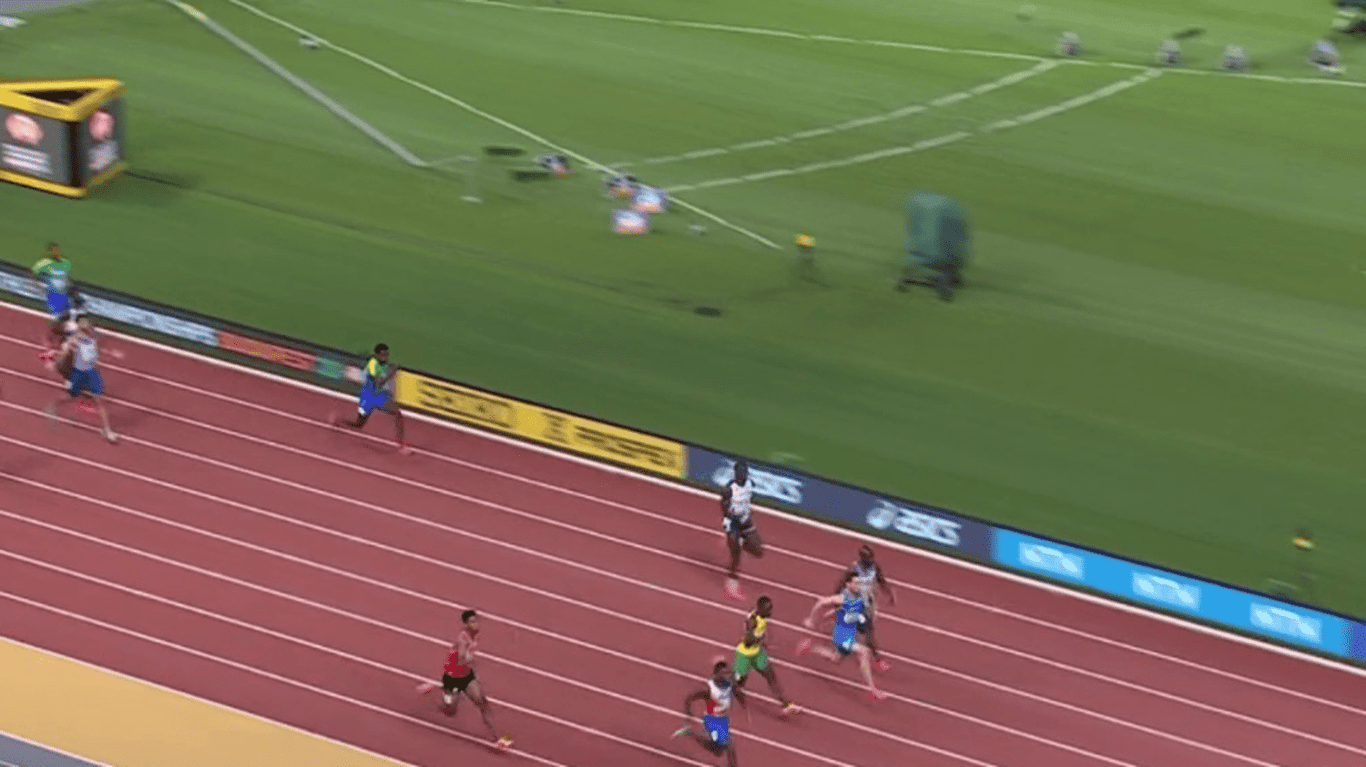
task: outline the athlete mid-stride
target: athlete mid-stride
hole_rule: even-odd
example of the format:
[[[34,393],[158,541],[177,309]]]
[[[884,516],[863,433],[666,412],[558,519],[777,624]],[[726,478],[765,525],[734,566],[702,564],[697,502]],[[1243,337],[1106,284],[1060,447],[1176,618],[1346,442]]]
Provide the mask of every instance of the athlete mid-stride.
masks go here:
[[[801,709],[787,697],[773,667],[767,651],[768,629],[773,611],[773,603],[769,596],[760,596],[753,610],[746,616],[744,636],[735,649],[734,674],[737,687],[742,688],[751,670],[763,677],[782,707],[782,716],[799,713]]]
[[[872,546],[864,545],[859,548],[858,558],[851,567],[844,571],[836,588],[837,592],[851,576],[855,577],[863,596],[866,609],[866,620],[858,626],[859,633],[863,635],[867,646],[872,655],[873,661],[878,670],[885,672],[890,669],[890,665],[882,656],[877,643],[874,628],[878,611],[876,596],[879,592],[886,595],[889,605],[896,605],[896,595],[887,579],[881,566],[876,560]]]
[[[683,704],[684,726],[674,733],[674,737],[691,737],[702,747],[716,756],[726,756],[728,767],[737,767],[737,759],[730,731],[730,710],[733,702],[738,702],[748,710],[746,698],[735,683],[730,670],[724,661],[717,661],[705,686],[688,695]],[[705,701],[705,713],[701,716],[702,731],[693,728],[693,704],[699,701]]]
[[[483,721],[495,743],[494,748],[502,752],[512,746],[513,741],[508,735],[499,735],[492,720],[489,702],[474,671],[476,640],[479,630],[479,617],[475,610],[466,610],[461,614],[462,629],[454,644],[450,649],[443,668],[441,684],[431,682],[418,685],[417,690],[421,696],[438,689],[442,689],[443,699],[442,712],[449,716],[455,715],[461,695],[469,697],[480,711]]]
[[[737,461],[734,466],[734,475],[721,494],[720,502],[724,531],[730,556],[725,595],[740,602],[745,598],[738,579],[738,572],[742,553],[747,552],[756,558],[763,556],[763,546],[751,514],[751,506],[754,490],[746,461]]]
[[[797,652],[800,656],[812,651],[837,664],[850,655],[856,656],[871,697],[874,701],[885,701],[888,696],[876,686],[871,669],[871,654],[866,646],[859,641],[858,627],[867,620],[864,598],[856,576],[850,575],[841,586],[840,593],[817,600],[803,624],[810,629],[815,629],[819,618],[823,616],[832,620],[829,645],[812,645],[811,639],[803,639],[798,643]]]

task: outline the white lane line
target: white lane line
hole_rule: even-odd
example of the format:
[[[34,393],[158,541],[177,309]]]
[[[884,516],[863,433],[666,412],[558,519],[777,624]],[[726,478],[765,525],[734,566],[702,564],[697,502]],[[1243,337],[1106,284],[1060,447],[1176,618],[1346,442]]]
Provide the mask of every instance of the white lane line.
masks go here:
[[[1047,60],[1027,69],[1014,72],[990,82],[980,84],[972,88],[942,96],[924,104],[913,104],[873,115],[847,120],[836,124],[775,136],[769,138],[697,150],[690,152],[646,158],[641,160],[617,163],[617,168],[630,168],[652,166],[725,154],[788,143],[855,129],[924,113],[931,109],[947,106],[1021,82],[1044,73],[1059,66],[1060,62],[1056,60]]]
[[[322,688],[249,665],[85,615],[0,590],[0,599],[5,599],[78,622],[93,626],[259,677],[341,703],[355,706],[359,708],[433,731],[445,736],[458,738],[488,748],[488,741],[428,721]],[[513,747],[506,754],[518,757],[549,767],[567,767],[571,766]],[[118,676],[143,684],[148,684],[178,695],[204,700],[196,696],[119,672],[110,671]],[[503,703],[509,709],[518,710],[531,716],[544,719],[549,717],[533,710]],[[49,655],[61,656],[49,650],[24,643],[14,642]],[[296,727],[290,729],[316,737],[324,737]],[[106,670],[96,665],[77,660],[87,667]],[[259,720],[274,721],[262,716],[244,712]],[[381,758],[401,764],[392,757],[375,754]],[[236,710],[224,705],[206,701],[226,710]],[[342,743],[334,738],[325,738],[333,742]],[[414,676],[414,680],[427,681]],[[357,747],[341,743],[350,748]]]
[[[49,530],[274,597],[417,640],[443,646],[449,646],[449,639],[425,634],[405,627],[265,586],[140,549],[113,542],[72,529],[23,516],[0,509],[0,516]],[[629,654],[519,621],[497,613],[484,611],[485,615],[498,623],[609,656],[624,663],[635,664],[682,679],[696,681],[698,673],[655,662],[635,654]],[[1135,767],[1129,763],[926,702],[889,692],[890,698],[922,708],[1120,767]],[[824,720],[911,747],[920,747],[921,743],[881,729],[826,714],[808,705],[803,705],[803,715]],[[781,702],[752,688],[749,696],[777,706]],[[857,687],[844,679],[813,671],[812,676]],[[647,623],[622,613],[622,620],[640,625]],[[441,602],[442,607],[456,611],[464,606]],[[405,591],[388,584],[381,585],[399,592]],[[500,656],[489,654],[490,659],[501,660]],[[425,601],[433,598],[420,595]],[[716,645],[728,649],[730,645]]]
[[[0,550],[0,556],[159,604],[285,642],[345,661],[417,682],[430,681],[430,678],[369,658],[318,643],[264,626],[66,567],[10,551]],[[528,674],[553,679],[572,687],[673,718],[678,716],[678,711],[574,679],[565,673],[547,671],[482,651],[480,655]],[[535,711],[534,715],[573,730],[674,761],[699,767],[710,767],[706,763],[671,753],[662,749],[537,710],[516,706],[500,696],[499,703],[511,709],[529,712]],[[749,740],[835,767],[854,767],[854,765],[790,746],[753,733],[746,733]]]
[[[704,598],[527,547],[411,515],[379,505],[241,467],[191,452],[136,438],[124,438],[129,442],[270,482],[436,530],[451,533],[629,585],[633,585],[680,600],[741,615],[745,610],[724,607]],[[1264,720],[1029,653],[933,626],[920,624],[921,629],[1107,683],[1251,724],[1364,755],[1366,751]],[[518,508],[390,475],[390,481],[397,481],[457,500],[478,505],[634,549],[662,558],[689,564],[696,564],[685,556],[541,516]],[[351,540],[363,540],[200,490],[118,468],[100,465],[77,456],[65,456],[72,461],[221,504]],[[215,427],[209,427],[188,419],[125,403],[161,417],[264,445],[273,445],[279,450],[344,467],[351,464],[289,446]],[[753,582],[815,600],[820,594],[751,575]],[[429,559],[409,550],[368,542],[370,546],[424,561]],[[57,457],[58,452],[0,435],[0,441],[26,445],[31,449]],[[37,415],[37,410],[1,402],[4,407]],[[774,620],[776,624],[801,632],[801,627]],[[884,653],[902,663],[911,659],[898,654]],[[359,466],[351,468],[378,475],[382,474]],[[1245,761],[1262,765],[1256,759],[1238,756]],[[1200,747],[1221,751],[1215,747]]]
[[[806,526],[834,536],[880,546],[947,567],[961,569],[1098,607],[1186,630],[1289,659],[1364,678],[1366,668],[1092,594],[1011,571],[846,528],[755,503],[755,511],[778,522]],[[1144,647],[905,581],[892,580],[898,588],[918,592],[1180,666],[1192,672],[1207,673],[1354,714],[1366,716],[1366,711],[1357,707]],[[684,495],[714,500],[716,492],[660,477],[416,411],[409,411],[405,417],[437,428],[479,438]],[[104,333],[144,347],[232,373],[305,391],[336,402],[353,404],[356,396],[315,384],[226,361],[108,328]],[[416,452],[429,458],[576,497],[714,535],[716,530],[695,525],[638,507],[559,486],[531,477],[418,447]],[[319,420],[131,369],[110,367],[120,372],[296,422],[320,426]],[[842,571],[848,563],[830,561],[773,546],[767,550]],[[45,312],[24,306],[0,303],[0,308],[45,320]],[[393,442],[360,432],[355,438],[390,448]],[[1,339],[32,349],[40,348],[33,341],[0,334]]]
[[[20,478],[20,483],[129,515],[233,545],[449,609],[463,608],[439,598],[261,545],[133,509],[102,499]],[[1266,767],[1258,761],[1224,749],[1096,711],[1091,707],[1081,707],[1020,689],[1018,685],[1004,685],[931,663],[907,658],[902,661],[908,665],[985,687],[996,692],[1012,695],[1157,738]],[[729,645],[719,645],[710,639],[662,624],[631,618],[628,614],[512,580],[375,543],[341,533],[319,529],[336,537],[363,543],[478,579],[486,580],[604,616],[627,621],[646,629],[653,630],[713,648],[729,649]],[[857,683],[800,665],[790,664],[798,672],[861,691],[862,687]],[[902,702],[934,708],[917,700],[894,693],[888,693],[891,698]],[[312,528],[308,523],[294,522],[300,526]],[[960,715],[950,710],[943,709],[949,715]],[[744,610],[733,610],[738,616]]]
[[[846,167],[927,150],[957,142],[975,135],[983,135],[1033,122],[1101,100],[1159,77],[1165,70],[1147,69],[1141,74],[1050,106],[1012,118],[999,120],[983,126],[976,131],[958,131],[908,145],[883,149],[805,165],[762,173],[722,178],[667,187],[670,192],[687,192],[735,185],[774,177],[806,174],[830,169]],[[939,100],[951,99],[960,100],[968,97],[963,94],[952,94]]]
[[[612,168],[539,135],[521,126],[503,119],[439,89],[407,76],[388,66],[334,43],[303,28],[270,14],[243,0],[227,0],[232,4],[261,18],[303,36],[311,37],[321,45],[386,75],[402,83],[409,85],[505,129],[518,134],[541,146],[577,160],[581,164],[600,172],[613,172]],[[768,247],[772,249],[781,249],[775,242],[753,231],[685,201],[674,197],[672,203]]]

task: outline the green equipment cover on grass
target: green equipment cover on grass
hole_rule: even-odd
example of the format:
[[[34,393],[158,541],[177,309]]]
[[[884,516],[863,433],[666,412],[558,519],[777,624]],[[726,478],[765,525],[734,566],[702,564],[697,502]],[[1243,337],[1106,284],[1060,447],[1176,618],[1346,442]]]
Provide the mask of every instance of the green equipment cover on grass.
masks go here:
[[[951,270],[956,272],[962,269],[968,259],[970,234],[968,219],[961,206],[954,200],[945,196],[926,192],[913,192],[908,199],[908,217],[907,224],[910,237],[909,257],[913,265],[938,270]]]

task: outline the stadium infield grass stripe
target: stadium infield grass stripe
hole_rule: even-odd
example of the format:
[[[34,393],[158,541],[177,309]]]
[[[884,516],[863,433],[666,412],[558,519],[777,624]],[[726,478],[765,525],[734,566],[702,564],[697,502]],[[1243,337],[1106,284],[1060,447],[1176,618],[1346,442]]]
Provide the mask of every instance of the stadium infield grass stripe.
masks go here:
[[[777,29],[642,16],[556,6],[515,4],[498,0],[456,0],[467,5],[477,5],[525,11],[571,15],[627,22],[700,29],[809,41],[871,46],[991,58],[1001,58],[1025,61],[1040,61],[1051,60],[1072,65],[1107,65],[1125,68],[1146,69],[1145,65],[1121,62],[1092,61],[1083,59],[1054,59],[1045,56],[971,48],[957,48],[907,42],[848,37]],[[1289,84],[1334,85],[1366,89],[1366,82],[1336,78],[1308,78],[1242,73],[1226,73],[1219,70],[1203,70],[1175,67],[1167,71],[1185,74],[1206,75],[1223,75],[1231,77]]]
[[[243,0],[228,0],[231,4],[270,22],[316,40],[322,45],[401,82],[416,88],[554,151],[572,158],[598,171],[612,172],[612,168],[566,147],[562,146],[523,127],[492,114],[450,94],[401,73],[386,65],[337,44],[285,20],[270,14]],[[772,249],[780,249],[775,242],[749,229],[686,201],[675,198],[672,203]]]
[[[695,191],[768,179],[783,176],[798,175],[861,164],[940,147],[974,136],[1029,124],[1109,97],[1159,77],[1164,70],[1148,69],[1142,74],[1103,87],[1094,91],[1015,117],[996,121],[983,126],[976,131],[959,131],[920,141],[910,145],[895,147],[789,168],[752,173],[745,176],[723,178],[672,187],[668,187],[670,192]]]
[[[909,105],[878,114],[852,119],[831,125],[755,140],[722,146],[701,149],[683,153],[647,158],[638,161],[617,163],[615,167],[622,168],[651,166],[738,152],[793,142],[860,128],[924,113],[931,109],[952,105],[1026,80],[1050,71],[1060,64],[1056,61],[1043,61],[1028,69],[1016,71],[992,81],[938,97],[929,102]]]

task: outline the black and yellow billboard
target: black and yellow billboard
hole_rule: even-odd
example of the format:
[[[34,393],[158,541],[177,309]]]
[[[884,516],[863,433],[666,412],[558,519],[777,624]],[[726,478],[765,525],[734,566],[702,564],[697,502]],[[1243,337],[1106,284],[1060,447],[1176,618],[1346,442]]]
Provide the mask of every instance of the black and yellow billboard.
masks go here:
[[[93,189],[110,180],[125,168],[124,141],[123,82],[110,78],[82,78],[78,79],[0,81],[0,180],[70,197],[84,197]]]

